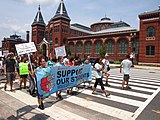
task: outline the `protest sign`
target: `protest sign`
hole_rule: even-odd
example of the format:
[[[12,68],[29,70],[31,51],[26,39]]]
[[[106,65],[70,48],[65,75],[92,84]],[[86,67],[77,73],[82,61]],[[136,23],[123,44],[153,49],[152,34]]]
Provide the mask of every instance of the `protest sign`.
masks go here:
[[[81,83],[87,81],[91,81],[92,79],[92,70],[91,65],[85,65],[81,66],[68,66],[50,67],[38,69],[36,73],[37,81],[37,86],[39,95],[43,98],[47,97],[51,94],[56,92],[57,91],[63,90],[69,88],[76,86]]]
[[[34,42],[30,42],[28,43],[17,44],[15,45],[18,56],[19,55],[30,53],[35,52],[37,51],[35,46]]]
[[[65,46],[62,46],[55,48],[56,57],[58,58],[58,56],[66,56],[66,53]]]

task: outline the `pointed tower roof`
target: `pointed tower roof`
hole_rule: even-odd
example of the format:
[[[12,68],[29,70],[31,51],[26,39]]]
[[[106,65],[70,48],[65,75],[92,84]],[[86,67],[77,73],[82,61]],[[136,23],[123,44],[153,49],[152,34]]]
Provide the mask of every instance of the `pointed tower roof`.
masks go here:
[[[61,3],[60,3],[55,15],[52,19],[60,18],[63,17],[61,18],[65,18],[69,20],[70,20],[69,15],[68,17],[67,11],[64,4],[63,0],[61,0]]]
[[[36,24],[41,25],[45,26],[45,25],[42,14],[40,10],[40,6],[39,4],[38,11],[34,20],[32,24],[33,25],[38,25]]]

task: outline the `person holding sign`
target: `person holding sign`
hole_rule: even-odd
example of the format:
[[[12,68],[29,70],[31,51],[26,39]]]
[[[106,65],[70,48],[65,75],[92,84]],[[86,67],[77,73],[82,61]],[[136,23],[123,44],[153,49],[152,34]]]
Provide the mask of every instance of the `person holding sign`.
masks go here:
[[[20,90],[22,86],[22,83],[24,83],[24,89],[26,89],[26,83],[29,72],[28,67],[28,63],[26,63],[27,59],[25,56],[23,59],[22,57],[22,61],[23,62],[19,63],[20,75],[21,80],[20,81]]]

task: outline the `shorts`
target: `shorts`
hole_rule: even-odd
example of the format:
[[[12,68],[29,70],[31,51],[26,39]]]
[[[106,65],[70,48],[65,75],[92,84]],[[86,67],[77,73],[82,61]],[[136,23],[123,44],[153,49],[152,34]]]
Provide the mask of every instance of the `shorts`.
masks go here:
[[[15,72],[7,72],[6,77],[8,82],[9,81],[14,81],[15,79],[15,75],[16,77]]]
[[[20,75],[20,78],[27,78],[29,76],[27,75]]]
[[[124,74],[123,79],[125,81],[129,80],[130,77],[129,74]]]

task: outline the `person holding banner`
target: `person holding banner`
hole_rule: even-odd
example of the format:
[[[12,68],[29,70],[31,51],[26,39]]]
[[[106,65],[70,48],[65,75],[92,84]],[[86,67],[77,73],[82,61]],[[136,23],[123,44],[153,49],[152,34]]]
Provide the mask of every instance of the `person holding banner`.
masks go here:
[[[47,67],[46,66],[46,62],[44,58],[40,58],[39,61],[39,67],[36,67],[38,68],[34,70],[35,75],[37,73],[35,72],[39,69]],[[44,103],[43,105],[44,98],[41,98],[39,94],[38,95],[38,91],[37,90],[38,100],[38,105],[39,103],[38,107],[39,109],[44,110]],[[37,88],[38,88],[38,87],[37,86]]]
[[[22,83],[24,83],[24,89],[26,89],[26,85],[27,79],[29,72],[28,68],[29,70],[28,66],[27,59],[28,58],[24,57],[23,56],[22,61],[23,62],[19,63],[20,75],[21,80],[20,81],[20,90],[22,87]]]
[[[57,63],[53,66],[55,67],[60,66],[64,66],[63,61],[63,57],[62,56],[58,56],[58,58]],[[62,100],[63,99],[61,95],[62,90],[61,92],[61,90],[56,92],[56,97],[57,95],[56,99],[58,99]]]
[[[95,81],[94,86],[92,94],[96,94],[96,91],[95,93],[97,85],[100,84],[102,91],[106,96],[107,97],[111,94],[109,93],[105,90],[102,80],[103,75],[103,71],[105,74],[106,72],[103,68],[103,63],[101,58],[97,58],[94,66],[96,71],[95,72],[96,83]]]

